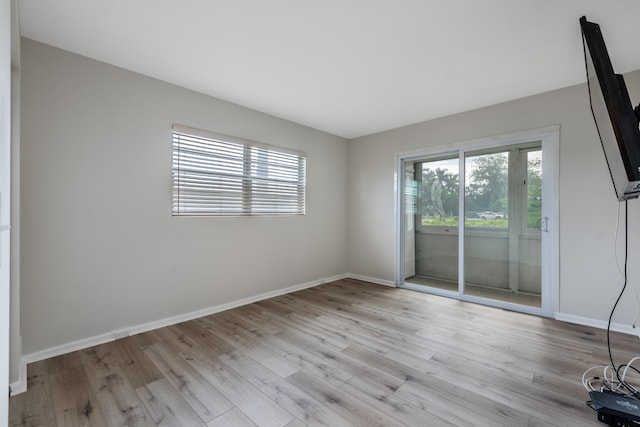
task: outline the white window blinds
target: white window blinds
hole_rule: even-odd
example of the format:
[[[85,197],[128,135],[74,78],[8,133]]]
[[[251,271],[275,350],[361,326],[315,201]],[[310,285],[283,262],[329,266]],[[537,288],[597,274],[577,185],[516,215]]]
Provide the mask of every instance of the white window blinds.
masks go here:
[[[305,214],[306,154],[301,152],[260,143],[189,128],[173,124],[173,158],[172,215],[177,216],[256,215]]]

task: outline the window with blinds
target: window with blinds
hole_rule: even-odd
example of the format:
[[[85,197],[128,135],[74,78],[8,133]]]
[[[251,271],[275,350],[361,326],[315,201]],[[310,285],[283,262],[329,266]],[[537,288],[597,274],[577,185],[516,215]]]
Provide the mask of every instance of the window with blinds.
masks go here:
[[[306,160],[306,153],[260,143],[189,128],[173,124],[173,158],[172,215],[177,216],[292,215],[305,214]]]

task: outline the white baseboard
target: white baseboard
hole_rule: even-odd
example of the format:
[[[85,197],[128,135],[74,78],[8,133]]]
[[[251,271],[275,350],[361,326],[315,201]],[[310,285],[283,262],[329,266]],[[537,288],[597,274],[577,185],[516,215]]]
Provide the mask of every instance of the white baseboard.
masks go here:
[[[354,279],[368,282],[385,286],[394,287],[396,287],[396,282],[392,281],[366,276],[355,274],[348,274],[347,277],[350,278]]]
[[[192,312],[113,331],[109,333],[99,335],[75,341],[22,356],[22,362],[25,367],[25,381],[26,379],[26,364],[38,361],[102,344],[126,337],[206,316],[266,299],[290,293],[349,277],[349,275],[345,274],[325,278],[277,290]],[[15,390],[26,390],[26,384],[23,389],[17,382]]]
[[[14,382],[9,385],[10,389],[10,396],[14,396],[27,391],[27,365],[23,357],[20,362],[19,375],[19,379],[15,382]]]
[[[606,330],[608,322],[604,320],[600,320],[568,314],[556,312],[554,316],[555,319],[560,321]],[[630,335],[639,336],[640,334],[640,328],[635,328],[631,325],[613,322],[610,329],[613,331],[623,333]]]

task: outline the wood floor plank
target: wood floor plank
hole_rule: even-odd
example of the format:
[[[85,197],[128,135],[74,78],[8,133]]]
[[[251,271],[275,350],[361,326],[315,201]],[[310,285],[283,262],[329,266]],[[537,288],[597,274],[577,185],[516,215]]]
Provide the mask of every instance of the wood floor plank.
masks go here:
[[[444,337],[436,334],[429,337],[422,337],[422,340],[429,349],[435,351],[436,354],[459,357],[469,361],[471,365],[476,365],[480,364],[485,369],[497,372],[504,375],[519,377],[529,380],[533,379],[533,369],[519,365],[517,358],[512,355],[511,352],[496,352],[484,345],[478,345],[449,337]]]
[[[542,389],[538,387],[531,381],[492,370],[488,370],[472,361],[460,359],[455,360],[454,356],[448,354],[446,358],[441,358],[437,355],[425,362],[424,370],[429,376],[425,376],[419,373],[410,374],[410,380],[397,392],[402,394],[408,390],[418,390],[417,394],[424,396],[424,389],[434,389],[449,384],[453,384],[457,387],[452,395],[458,394],[475,398],[480,394],[481,402],[488,403],[485,398],[494,403],[494,407],[508,407],[542,419],[546,419],[549,426],[558,425],[571,425],[572,420],[578,419],[575,416],[584,414],[584,400],[576,400],[572,396],[557,392],[553,389]],[[557,413],[553,408],[563,407],[562,413]],[[502,413],[500,417],[506,417]]]
[[[378,331],[372,331],[370,330],[366,333],[362,333],[362,328],[359,321],[355,319],[347,317],[343,318],[337,318],[332,315],[328,315],[326,311],[309,303],[285,295],[280,297],[276,302],[286,300],[287,302],[286,306],[270,305],[265,301],[255,304],[262,309],[258,316],[266,315],[270,316],[278,314],[292,320],[291,313],[296,311],[300,314],[308,314],[312,317],[312,324],[320,326],[325,330],[340,333],[342,340],[347,339],[349,343],[356,341],[371,348],[381,352],[385,353],[392,347],[386,347],[380,340],[376,338]],[[344,348],[344,344],[340,343],[336,348]],[[352,324],[344,322],[344,319],[351,320]],[[285,326],[280,330],[289,330],[290,328]],[[272,307],[269,309],[265,309],[261,307]]]
[[[108,425],[133,426],[154,426],[155,424],[122,370],[117,358],[112,351],[116,346],[112,343],[94,347],[80,352],[82,361],[94,394],[96,398],[96,405],[100,407]]]
[[[81,364],[78,366],[61,371],[57,371],[49,376],[55,414],[58,426],[108,426],[107,420],[102,412],[101,408],[96,405],[96,398],[93,392],[89,381]]]
[[[86,349],[29,364],[28,392],[9,398],[9,426],[109,426],[113,425],[226,426],[396,426],[449,425],[550,427],[601,426],[594,412],[584,404],[588,396],[580,381],[584,370],[609,361],[606,331],[410,291],[381,286],[353,279],[343,279]],[[640,351],[638,338],[614,332],[610,334],[613,358],[618,364],[626,363]]]
[[[403,335],[391,331],[373,327],[369,325],[359,324],[349,324],[346,332],[351,339],[351,343],[357,343],[373,350],[381,354],[385,354],[394,349],[401,350],[407,353],[422,357],[426,354],[433,353],[435,350],[430,347],[431,342],[412,335]],[[334,328],[345,328],[344,318],[338,319],[322,316],[317,319],[318,322],[324,322]],[[404,338],[399,340],[397,336],[401,336]],[[352,322],[358,322],[354,318]]]
[[[220,356],[221,360],[262,392],[306,424],[315,427],[352,427],[356,425],[320,403],[298,388],[288,382],[274,372],[239,352],[235,351],[228,354]]]
[[[491,403],[491,407],[503,412],[503,416],[487,417],[484,422],[500,425],[499,418],[509,418],[505,425],[512,423],[519,426],[529,416],[525,414],[510,410],[508,406],[469,392],[454,382],[446,382],[434,375],[432,371],[422,372],[373,353],[369,353],[364,349],[354,344],[343,352],[374,366],[401,381],[402,385],[392,392],[398,397],[405,398],[421,409],[434,415],[434,419],[452,420],[459,425],[464,425],[472,422],[472,415],[465,417],[453,409],[460,396],[466,396],[466,400],[478,399],[484,404],[482,408],[486,408],[486,404]],[[410,394],[405,393],[407,389],[413,390],[412,383],[428,384],[432,387],[427,387],[433,395],[423,394],[426,399],[416,399]],[[364,378],[369,385],[375,385],[375,381]],[[364,384],[361,378],[355,384]],[[425,360],[424,366],[431,362]],[[361,390],[367,389],[360,385]],[[492,411],[487,415],[493,415]]]
[[[396,391],[396,395],[414,404],[422,407],[426,410],[457,425],[485,425],[509,427],[515,425],[526,425],[529,417],[525,414],[513,410],[506,405],[498,404],[480,394],[474,393],[468,393],[452,384],[444,382],[435,377],[431,377],[428,381],[408,381]],[[473,406],[474,411],[464,410]]]
[[[417,370],[423,369],[426,360],[428,360],[436,354],[435,351],[426,351],[419,355],[421,356],[415,356],[414,354],[410,354],[402,350],[393,349],[386,353],[385,353],[384,357],[397,363]]]
[[[173,325],[153,331],[154,334],[160,334],[161,336],[160,342],[173,342],[184,348],[191,348],[200,346],[200,341],[191,337],[183,331],[184,327],[181,328],[179,324],[177,325]]]
[[[339,350],[345,348],[349,345],[348,339],[338,331],[333,331],[323,330],[315,325],[312,318],[305,317],[294,312],[283,312],[281,306],[277,303],[266,300],[259,303],[261,307],[266,307],[268,311],[275,315],[280,314],[290,322],[287,331],[293,327],[321,342],[324,344],[330,345]]]
[[[299,367],[278,355],[271,350],[240,331],[236,331],[229,323],[223,319],[211,318],[205,318],[204,320],[209,323],[214,327],[215,331],[212,330],[212,334],[219,340],[224,341],[229,345],[249,355],[280,375],[286,377],[297,371]]]
[[[413,352],[420,354],[424,352],[427,341],[413,335],[420,330],[413,327],[407,328],[403,325],[394,325],[393,322],[376,322],[375,317],[369,314],[364,314],[355,309],[351,309],[347,307],[337,307],[341,309],[335,311],[320,307],[317,308],[324,313],[314,321],[331,323],[333,318],[334,327],[340,329],[340,325],[349,324],[349,335],[360,342],[373,348],[379,348],[381,344],[388,346],[385,352],[392,348],[396,348],[401,345],[408,352]],[[362,337],[377,337],[377,343],[371,342],[367,343]],[[450,337],[451,333],[447,330],[446,337]],[[398,341],[397,336],[402,336],[404,339]],[[296,307],[290,302],[289,307]],[[440,330],[437,335],[443,335]]]
[[[229,411],[221,415],[207,424],[207,427],[257,427],[244,413],[237,408],[234,408]]]
[[[304,427],[308,425],[306,424],[301,421],[297,419],[294,419],[293,421],[286,425],[288,426],[285,427]]]
[[[430,426],[446,426],[451,427],[457,425],[452,422],[444,419],[431,412],[428,411],[428,406],[420,406],[414,405],[399,397],[393,392],[379,388],[366,381],[357,377],[353,377],[350,381],[341,386],[340,389],[361,401],[365,402],[383,412],[387,415],[409,426],[416,426],[426,424]]]
[[[167,379],[163,378],[136,389],[141,400],[157,425],[170,427],[179,426],[207,426],[192,408],[169,382]]]
[[[315,399],[321,402],[335,412],[351,419],[358,425],[374,427],[401,427],[403,424],[364,402],[346,392],[302,371],[299,371],[287,378],[287,381],[304,391]]]
[[[381,315],[375,310],[364,310],[355,304],[350,304],[347,300],[331,297],[327,298],[320,294],[316,295],[313,289],[310,289],[300,292],[300,298],[315,304],[315,307],[324,311],[328,314],[333,315],[356,317],[359,323],[365,323],[373,326],[377,328],[384,328],[392,333],[401,334],[412,334],[420,330],[420,328],[398,317]]]
[[[412,330],[417,331],[427,327],[432,330],[440,330],[442,334],[451,335],[457,330],[455,321],[437,322],[447,313],[440,310],[430,310],[430,303],[420,300],[414,300],[409,303],[401,300],[396,302],[394,293],[375,292],[368,293],[364,291],[367,298],[359,298],[354,300],[350,306],[346,308],[334,303],[335,298],[330,298],[330,305],[319,296],[312,299],[323,306],[328,306],[339,312],[352,313],[358,313],[358,318],[372,319],[375,326],[380,326],[381,319],[394,325],[402,326],[406,334]],[[333,296],[342,294],[345,288],[331,287],[305,289],[306,294],[302,295],[303,299],[317,292],[321,295]],[[457,321],[461,320],[459,312]]]
[[[230,345],[225,341],[215,339],[211,332],[212,326],[196,321],[192,321],[188,322],[185,322],[175,325],[175,329],[188,336],[191,340],[196,341],[201,348],[214,355],[218,355],[233,351],[234,347]]]
[[[344,370],[340,369],[333,365],[318,357],[311,352],[306,351],[305,347],[282,339],[277,335],[263,334],[249,324],[246,331],[257,341],[268,347],[275,353],[295,364],[308,372],[321,377],[335,385],[339,386],[350,379],[353,374]]]
[[[41,361],[29,365],[27,369],[27,390],[26,392],[13,397],[9,400],[9,411],[12,415],[9,420],[9,426],[14,427],[23,426],[23,427],[56,426],[56,421],[49,379],[49,375],[45,365],[46,361]]]
[[[259,316],[259,308],[257,304],[250,304],[248,305],[239,307],[231,311],[233,313],[255,324],[259,324],[261,330],[268,334],[274,334],[281,331],[283,327],[281,323],[278,321],[278,317],[269,315],[265,316]]]
[[[375,298],[372,296],[366,299],[359,298],[351,304],[353,310],[363,311],[369,315],[376,317],[381,316],[388,321],[398,324],[404,324],[408,332],[410,328],[416,330],[420,330],[426,327],[432,330],[437,327],[444,334],[452,335],[458,330],[454,322],[436,322],[440,315],[436,312],[426,309],[429,305],[423,304],[416,306],[415,302],[410,306],[407,304],[396,302],[385,294],[385,299],[380,298],[380,292]],[[335,288],[325,288],[318,290],[313,288],[308,289],[309,293],[317,291],[324,295],[339,296],[345,291]],[[337,306],[339,309],[343,307]]]
[[[176,347],[171,348],[171,343],[156,343],[146,348],[145,352],[149,358],[158,368],[167,380],[182,396],[204,422],[208,422],[231,409],[235,406],[217,389],[209,382],[195,369],[180,356]]]
[[[282,336],[286,339],[301,342],[307,348],[320,356],[328,363],[340,369],[362,377],[366,377],[388,389],[394,390],[402,384],[405,380],[388,375],[380,370],[375,366],[367,363],[360,359],[348,356],[342,351],[337,351],[333,348],[324,346],[321,342],[309,338],[304,334],[300,334],[299,331],[290,330],[281,332],[276,336]],[[307,375],[313,375],[313,372],[306,372]]]
[[[203,354],[195,356],[183,352],[182,357],[198,371],[206,379],[217,388],[243,413],[254,423],[260,427],[283,427],[295,418],[288,412],[232,370],[227,367],[214,356],[205,358]]]
[[[438,388],[446,388],[446,384],[452,384],[462,389],[459,393],[467,396],[481,390],[482,398],[489,397],[497,408],[510,407],[534,417],[538,412],[553,413],[552,409],[559,404],[566,409],[563,414],[554,416],[550,421],[552,422],[557,419],[569,421],[584,409],[584,400],[575,400],[572,396],[562,393],[557,393],[553,390],[544,390],[534,384],[528,376],[522,377],[514,376],[499,369],[495,369],[490,365],[485,365],[485,361],[481,359],[476,360],[463,358],[453,354],[437,354],[429,359],[413,359],[413,363],[418,366],[412,366],[383,358],[366,350],[355,344],[344,352],[366,361],[390,375],[423,385],[427,388],[435,388],[439,381],[446,383]],[[530,404],[520,405],[524,400],[516,400],[513,396],[522,396],[524,393],[530,401],[535,401],[535,409],[532,413]],[[403,391],[408,388],[404,386]]]
[[[139,397],[124,376],[120,374],[111,374],[98,379],[92,380],[97,404],[101,408],[108,426],[154,426],[156,425],[145,407]]]
[[[46,370],[50,375],[52,374],[63,373],[73,369],[81,365],[80,354],[79,352],[72,352],[50,358],[42,361],[46,366]]]
[[[163,377],[162,374],[146,355],[143,350],[146,346],[152,344],[148,334],[141,334],[120,339],[113,343],[114,352],[118,354],[116,357],[120,364],[120,368],[134,389],[155,381]]]

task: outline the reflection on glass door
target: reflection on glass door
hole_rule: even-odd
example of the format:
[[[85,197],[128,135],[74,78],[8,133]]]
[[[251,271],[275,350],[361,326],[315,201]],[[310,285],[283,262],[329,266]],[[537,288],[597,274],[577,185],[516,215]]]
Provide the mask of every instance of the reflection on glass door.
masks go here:
[[[481,298],[534,307],[541,307],[542,247],[540,230],[546,224],[542,217],[542,147],[537,142],[463,153],[462,163],[459,154],[406,161],[404,166],[404,272],[405,283],[476,298]],[[464,167],[464,178],[461,184],[460,171]],[[460,201],[460,191],[464,199]]]

